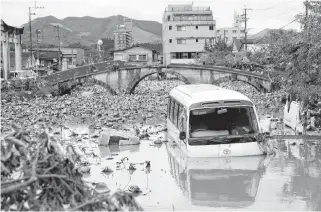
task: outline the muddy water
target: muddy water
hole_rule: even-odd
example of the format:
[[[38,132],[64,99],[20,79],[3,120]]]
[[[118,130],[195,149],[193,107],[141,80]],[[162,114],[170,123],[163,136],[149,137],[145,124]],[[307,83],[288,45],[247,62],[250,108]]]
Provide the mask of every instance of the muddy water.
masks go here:
[[[140,145],[130,146],[112,146],[106,147],[98,146],[97,142],[90,142],[92,150],[100,158],[91,161],[91,174],[83,179],[89,182],[105,182],[112,192],[118,189],[128,190],[131,185],[136,185],[143,191],[137,196],[137,200],[145,210],[162,210],[166,211],[181,210],[298,210],[321,210],[321,141],[289,140],[271,140],[276,151],[276,156],[266,156],[231,158],[188,158],[176,147],[170,146],[169,142],[158,146],[152,143],[159,136],[167,136],[165,134],[151,136],[149,140],[142,140]],[[90,134],[95,134],[95,130],[91,129],[84,131],[85,126],[81,125],[80,131]],[[102,170],[107,167],[114,171],[103,174]],[[151,168],[147,170],[145,161],[150,161]],[[131,162],[137,170],[128,170]],[[123,158],[129,158],[120,164]]]
[[[158,211],[191,210],[285,210],[289,211],[304,210],[321,210],[321,141],[287,140],[270,140],[276,152],[274,156],[245,157],[233,158],[188,158],[176,147],[170,146],[167,142],[160,145],[154,145],[153,141],[159,136],[166,136],[166,134],[155,135],[146,140],[142,140],[140,145],[130,146],[114,146],[104,147],[98,146],[96,135],[101,131],[87,126],[94,123],[79,123],[70,121],[66,126],[79,134],[83,133],[81,145],[87,147],[89,156],[93,152],[97,157],[90,157],[85,158],[91,163],[91,174],[83,178],[87,182],[105,182],[112,193],[118,189],[127,190],[133,185],[137,185],[142,191],[136,198],[145,210]],[[156,119],[150,119],[147,124],[157,124],[162,122]],[[113,171],[108,173],[101,172],[106,167]],[[150,170],[146,168],[146,161],[150,161],[151,166]],[[131,162],[136,170],[128,170]],[[70,136],[67,132],[61,136]]]

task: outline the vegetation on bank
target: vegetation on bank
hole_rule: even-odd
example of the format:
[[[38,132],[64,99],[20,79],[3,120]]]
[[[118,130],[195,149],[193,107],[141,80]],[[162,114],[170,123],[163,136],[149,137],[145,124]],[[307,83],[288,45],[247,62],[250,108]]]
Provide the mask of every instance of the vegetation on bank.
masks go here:
[[[268,67],[272,68],[270,74],[274,81],[283,87],[285,86],[292,97],[302,100],[309,97],[316,100],[320,98],[321,90],[321,19],[319,18],[321,14],[321,2],[306,2],[310,14],[306,17],[303,15],[297,15],[295,20],[302,24],[302,31],[287,30],[281,29],[272,30],[265,36],[261,39],[257,40],[256,44],[259,48],[253,52],[242,52],[232,53],[232,47],[227,45],[223,40],[217,40],[213,46],[205,45],[204,50],[205,54],[199,59],[207,64],[220,65],[230,67],[236,67],[240,65],[246,67],[255,66],[259,68]]]

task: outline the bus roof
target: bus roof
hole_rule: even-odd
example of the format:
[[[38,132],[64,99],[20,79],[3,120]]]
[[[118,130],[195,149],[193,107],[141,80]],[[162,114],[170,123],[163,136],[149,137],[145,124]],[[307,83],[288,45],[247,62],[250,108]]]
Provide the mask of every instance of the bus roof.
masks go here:
[[[174,97],[176,99],[181,103],[189,109],[191,105],[202,102],[224,101],[227,100],[242,100],[247,102],[251,102],[251,100],[247,97],[239,92],[236,91],[223,88],[214,85],[208,84],[192,84],[188,85],[181,85],[174,88],[170,91],[170,96]]]

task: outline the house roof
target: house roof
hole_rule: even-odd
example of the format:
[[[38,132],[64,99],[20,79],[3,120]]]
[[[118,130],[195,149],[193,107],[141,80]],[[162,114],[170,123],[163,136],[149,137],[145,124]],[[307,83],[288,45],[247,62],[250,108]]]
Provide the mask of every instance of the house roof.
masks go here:
[[[81,49],[75,48],[62,48],[60,49],[61,53],[64,54],[77,54],[77,52]],[[55,52],[59,51],[59,49],[57,48],[42,48],[38,50],[41,51],[57,51]]]
[[[115,52],[123,52],[130,49],[134,48],[138,48],[136,47],[141,48],[148,50],[153,51],[154,51],[158,53],[156,50],[148,48],[143,46],[137,45],[138,46],[132,46],[124,49],[116,50],[112,51]]]
[[[48,51],[44,52],[39,52],[39,58],[42,59],[52,60],[52,59],[60,57],[59,56],[59,52],[57,51]]]
[[[11,26],[6,23],[1,19],[1,24],[4,28],[4,31],[13,31],[11,32],[15,31],[20,34],[23,34],[24,27],[17,27]]]

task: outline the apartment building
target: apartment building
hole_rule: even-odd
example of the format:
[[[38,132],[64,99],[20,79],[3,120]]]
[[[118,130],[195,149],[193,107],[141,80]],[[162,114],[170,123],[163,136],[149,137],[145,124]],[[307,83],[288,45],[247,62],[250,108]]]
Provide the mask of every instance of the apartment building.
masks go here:
[[[132,46],[134,41],[132,33],[133,25],[132,19],[124,18],[124,24],[120,25],[117,25],[117,27],[115,31],[114,32],[114,49],[116,50],[120,50],[128,48]]]
[[[190,4],[186,5],[178,4],[176,5],[168,5],[165,10],[163,17],[162,33],[163,53],[163,63],[167,65],[171,63],[194,63],[196,58],[201,54],[204,49],[205,42],[212,45],[216,37],[216,23],[213,17],[212,10],[208,7],[197,7]]]
[[[226,43],[231,44],[233,43],[233,40],[238,39],[244,38],[245,34],[245,27],[242,25],[243,21],[242,16],[235,12],[234,17],[234,22],[232,27],[228,27],[218,28],[216,32],[217,38],[219,38],[224,39]]]

